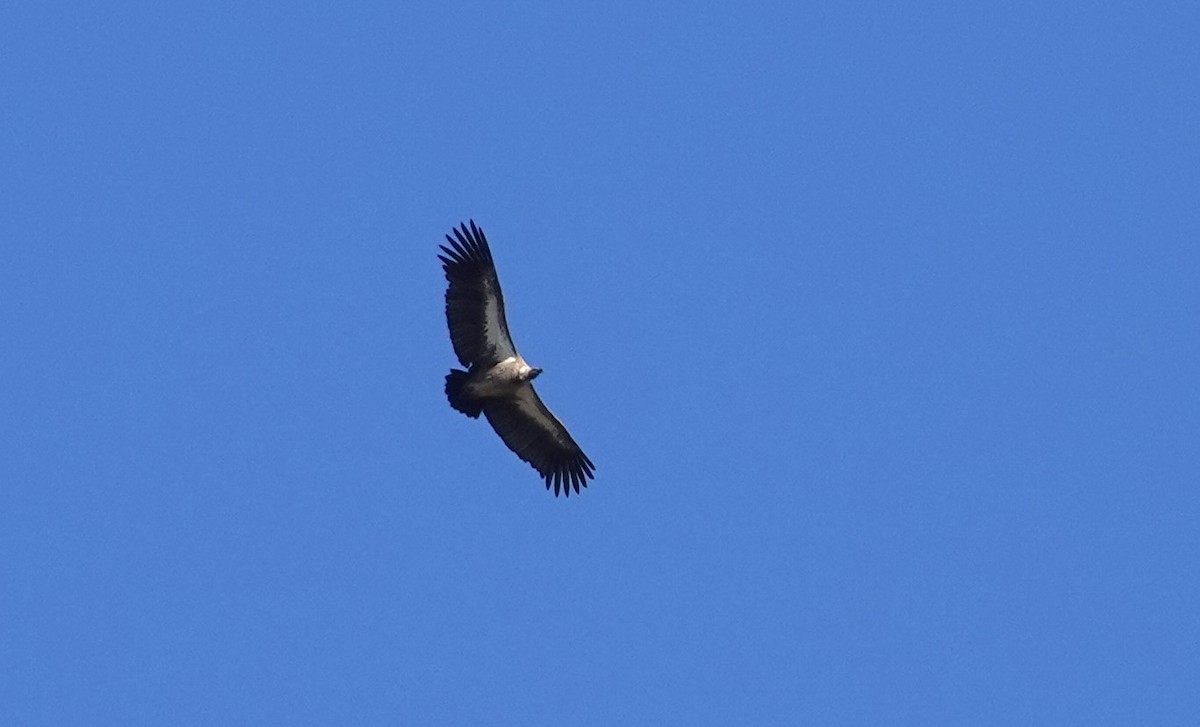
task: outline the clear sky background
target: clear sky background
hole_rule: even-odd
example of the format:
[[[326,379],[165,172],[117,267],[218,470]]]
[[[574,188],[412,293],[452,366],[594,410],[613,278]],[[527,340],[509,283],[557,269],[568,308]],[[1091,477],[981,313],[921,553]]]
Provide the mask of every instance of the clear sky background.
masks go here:
[[[1200,292],[1200,13],[1194,3],[866,3],[844,3],[75,3],[11,3],[0,29],[0,723],[15,725],[1196,724],[1200,710]],[[536,386],[598,467],[583,496],[556,500],[485,424],[452,412],[441,391],[452,357],[436,247],[453,225],[473,217],[491,238],[518,347],[544,373]]]

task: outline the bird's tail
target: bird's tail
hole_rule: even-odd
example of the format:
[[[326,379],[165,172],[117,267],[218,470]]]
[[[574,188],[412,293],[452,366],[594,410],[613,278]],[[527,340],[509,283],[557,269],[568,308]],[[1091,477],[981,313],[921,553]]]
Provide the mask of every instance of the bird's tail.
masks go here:
[[[466,371],[452,369],[446,377],[446,384],[445,391],[450,404],[454,409],[472,418],[478,418],[482,410],[480,402],[468,396],[465,391],[465,386],[470,377]]]

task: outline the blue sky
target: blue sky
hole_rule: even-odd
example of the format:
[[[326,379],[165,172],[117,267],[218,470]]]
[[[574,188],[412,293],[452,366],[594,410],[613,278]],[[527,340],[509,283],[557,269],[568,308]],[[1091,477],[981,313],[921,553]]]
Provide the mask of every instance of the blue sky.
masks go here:
[[[1200,375],[1200,100],[1200,13],[1192,3],[865,3],[613,3],[15,4],[0,27],[0,333],[0,723],[35,724],[1195,724],[1200,680]],[[451,226],[471,217],[489,233],[520,351],[544,371],[537,388],[598,466],[596,481],[580,498],[555,499],[485,425],[450,410],[441,383],[454,359],[445,327],[437,246]]]

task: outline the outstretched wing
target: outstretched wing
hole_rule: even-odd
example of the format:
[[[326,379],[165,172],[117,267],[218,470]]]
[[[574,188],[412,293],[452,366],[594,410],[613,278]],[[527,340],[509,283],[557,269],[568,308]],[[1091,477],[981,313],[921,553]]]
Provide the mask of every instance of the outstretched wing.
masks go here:
[[[439,246],[446,255],[439,255],[449,285],[446,294],[446,313],[452,344],[457,357],[463,366],[488,365],[517,354],[505,318],[503,298],[489,247],[483,232],[472,220],[469,228],[465,223],[453,230],[454,237],[445,236],[451,247]]]
[[[560,487],[568,497],[572,487],[577,494],[593,475],[594,466],[560,422],[544,405],[531,385],[519,387],[515,397],[484,400],[483,413],[508,447],[537,470],[545,480],[547,489],[553,488],[555,495],[559,495]]]

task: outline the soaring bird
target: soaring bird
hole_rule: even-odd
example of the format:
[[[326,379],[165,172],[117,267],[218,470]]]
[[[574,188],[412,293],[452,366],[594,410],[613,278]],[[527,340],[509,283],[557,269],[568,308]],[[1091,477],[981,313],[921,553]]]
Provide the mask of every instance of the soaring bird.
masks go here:
[[[540,473],[549,489],[569,497],[572,487],[577,494],[593,476],[594,466],[560,421],[545,406],[531,384],[543,369],[530,366],[517,352],[506,322],[503,298],[490,248],[483,232],[472,220],[445,236],[450,246],[439,246],[444,254],[438,256],[449,284],[445,296],[447,318],[452,346],[459,361],[467,370],[452,369],[446,377],[445,392],[452,408],[474,419],[482,413],[507,446]]]

